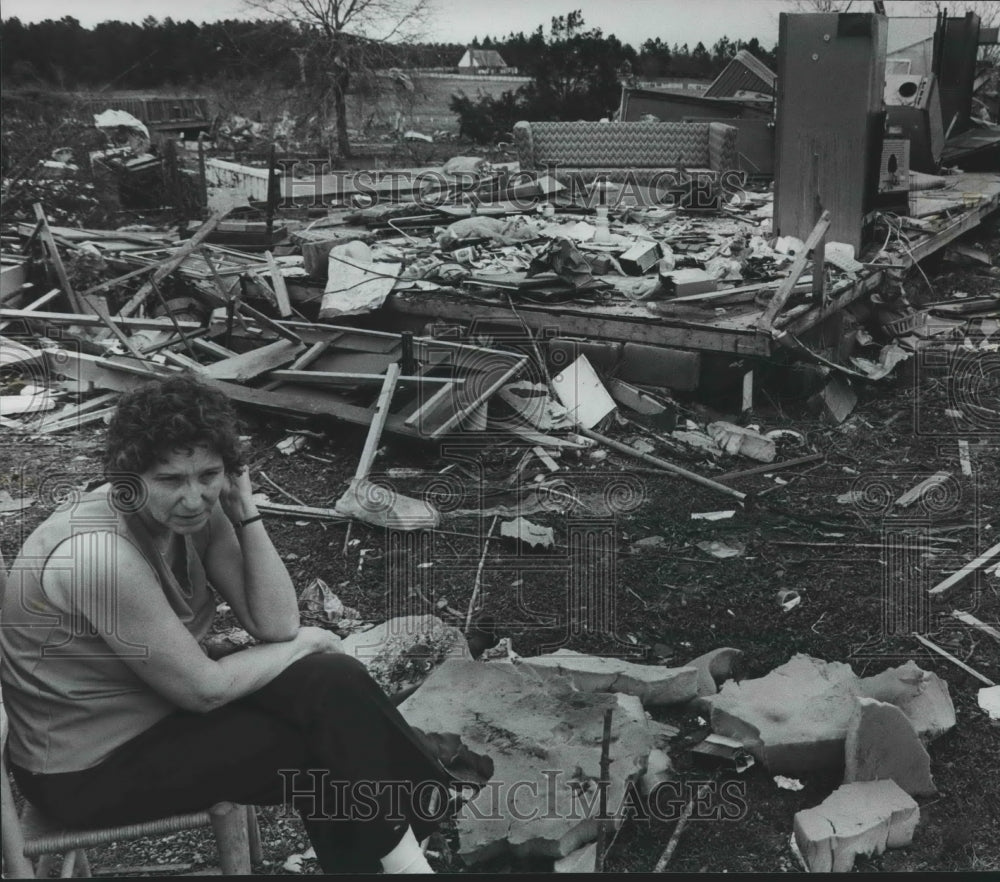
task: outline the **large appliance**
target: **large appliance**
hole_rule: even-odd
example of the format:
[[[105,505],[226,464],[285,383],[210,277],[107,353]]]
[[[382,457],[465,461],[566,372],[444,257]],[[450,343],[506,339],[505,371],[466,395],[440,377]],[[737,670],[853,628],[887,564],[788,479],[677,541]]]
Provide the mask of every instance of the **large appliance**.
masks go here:
[[[938,171],[944,144],[944,134],[939,90],[935,77],[905,74],[886,75],[884,95],[887,115],[886,123],[887,129],[900,133],[910,141],[910,161],[912,170],[927,173],[934,173]]]

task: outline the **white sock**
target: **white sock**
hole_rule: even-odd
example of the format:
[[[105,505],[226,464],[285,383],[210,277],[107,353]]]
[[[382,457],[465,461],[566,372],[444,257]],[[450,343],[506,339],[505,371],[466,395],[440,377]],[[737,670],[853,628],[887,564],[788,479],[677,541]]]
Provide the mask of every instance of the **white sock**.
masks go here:
[[[384,874],[433,873],[431,868],[416,839],[411,827],[408,827],[399,843],[386,855],[380,859]]]

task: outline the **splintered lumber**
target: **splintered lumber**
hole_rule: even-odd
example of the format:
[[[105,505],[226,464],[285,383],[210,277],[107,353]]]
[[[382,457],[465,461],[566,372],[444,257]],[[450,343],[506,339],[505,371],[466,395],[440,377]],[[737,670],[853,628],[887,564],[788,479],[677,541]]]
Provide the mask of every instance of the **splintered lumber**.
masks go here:
[[[330,340],[325,340],[314,343],[293,362],[288,369],[294,371],[303,371],[317,359],[325,353],[331,344]],[[281,385],[283,381],[280,379],[273,379],[261,387],[266,390],[272,390]]]
[[[635,448],[610,438],[585,427],[577,426],[579,433],[626,455],[645,461],[661,469],[679,476],[689,481],[711,489],[734,498],[742,502],[747,498],[746,494],[699,475],[667,461],[639,451]]]
[[[270,250],[264,252],[273,285],[279,313],[281,317],[286,318],[292,315],[292,309],[286,284],[283,276]]]
[[[287,369],[277,369],[270,372],[270,376],[278,381],[285,382],[301,383],[313,385],[383,383],[385,374],[342,372],[318,371]],[[448,384],[462,384],[465,380],[446,377],[437,377],[418,375],[398,377],[399,382],[441,383]]]
[[[963,611],[953,610],[952,617],[983,632],[1000,643],[1000,631],[970,614]]]
[[[266,502],[259,502],[256,506],[262,514],[285,516],[306,519],[314,519],[340,521],[348,521],[349,517],[333,509],[329,508]]]
[[[0,308],[0,320],[16,320],[41,321],[46,323],[84,326],[106,326],[109,322],[113,325],[131,330],[154,330],[175,331],[174,323],[165,318],[124,318],[120,316],[111,316],[103,317],[97,314],[83,313],[78,314],[37,311],[29,309],[14,309]],[[178,321],[176,326],[186,331],[197,331],[201,329],[199,322],[185,321]]]
[[[795,257],[788,274],[782,282],[762,314],[759,324],[761,330],[770,331],[775,318],[784,306],[803,272],[811,252],[819,245],[831,223],[831,215],[829,210],[824,210],[816,224],[806,240],[802,249]]]
[[[518,359],[493,382],[477,397],[465,407],[458,410],[431,433],[429,437],[436,438],[446,433],[459,423],[468,415],[474,412],[503,386],[511,380],[526,364],[528,360],[527,355]]]
[[[912,636],[932,651],[940,655],[988,686],[993,686],[997,685],[996,683],[974,669],[928,639],[915,632]]]
[[[978,557],[966,564],[960,569],[929,590],[928,594],[935,595],[941,594],[957,585],[1000,555],[1000,543],[997,543]]]
[[[902,507],[907,507],[915,502],[931,489],[941,484],[946,482],[952,477],[951,472],[945,471],[941,471],[925,479],[909,490],[905,492],[895,501],[895,505]]]
[[[22,312],[35,312],[60,294],[60,289],[55,288],[28,304],[22,308]],[[10,325],[10,320],[0,321],[0,331],[4,330]]]
[[[271,330],[275,333],[284,338],[299,344],[303,344],[304,342],[301,337],[281,323],[277,322],[244,302],[240,302],[236,305],[238,310],[246,313],[261,325]]]
[[[241,354],[237,354],[207,366],[204,374],[217,379],[245,382],[263,374],[281,365],[291,362],[305,345],[282,339]]]
[[[814,453],[780,462],[767,464],[742,470],[727,473],[717,476],[716,480],[721,482],[754,475],[768,473],[798,466],[825,459],[825,453]]]
[[[47,220],[41,203],[34,203],[33,208],[37,222],[36,230],[40,236],[51,261],[61,288],[66,295],[74,312],[82,312],[82,305],[71,284],[56,243],[49,228]]]
[[[199,248],[203,240],[212,232],[231,209],[231,207],[215,213],[182,245],[168,258],[154,269],[152,277],[145,283],[138,290],[120,310],[121,316],[128,316],[153,292],[153,286],[159,283],[177,269],[193,252]]]

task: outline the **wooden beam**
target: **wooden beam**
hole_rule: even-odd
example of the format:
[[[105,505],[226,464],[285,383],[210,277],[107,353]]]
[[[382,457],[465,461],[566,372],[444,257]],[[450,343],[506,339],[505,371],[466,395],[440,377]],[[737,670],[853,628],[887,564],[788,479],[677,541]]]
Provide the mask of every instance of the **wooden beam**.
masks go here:
[[[775,294],[770,300],[759,321],[758,326],[761,330],[769,332],[776,317],[784,306],[803,272],[812,252],[823,239],[831,222],[831,213],[825,209],[807,238],[801,251],[796,255],[788,274],[782,282]]]
[[[1000,555],[1000,543],[997,543],[973,560],[967,563],[960,569],[929,590],[928,594],[935,595],[942,594],[953,587],[959,584],[975,572],[989,563]]]
[[[287,369],[271,370],[270,376],[279,381],[284,382],[302,383],[310,385],[353,384],[381,384],[384,380],[385,374],[318,371]],[[433,377],[418,375],[398,377],[399,382],[420,382],[450,384],[464,384],[464,379],[454,379],[446,377]]]
[[[80,314],[47,312],[28,309],[12,309],[0,308],[0,319],[9,320],[23,319],[58,324],[88,326],[106,325],[109,321],[119,328],[174,331],[174,323],[165,318],[127,318],[120,316],[107,316],[106,318],[96,314]],[[178,321],[177,326],[186,331],[196,331],[202,328],[199,322]]]

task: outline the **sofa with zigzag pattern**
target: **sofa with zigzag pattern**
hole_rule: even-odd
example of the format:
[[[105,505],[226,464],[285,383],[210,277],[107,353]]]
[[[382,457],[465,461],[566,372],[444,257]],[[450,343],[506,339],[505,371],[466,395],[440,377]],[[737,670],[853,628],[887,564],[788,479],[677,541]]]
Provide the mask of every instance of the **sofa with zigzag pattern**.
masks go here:
[[[611,182],[661,187],[677,178],[679,170],[697,178],[718,181],[725,172],[737,170],[737,128],[720,122],[536,122],[520,121],[513,130],[521,171],[549,175],[561,182],[571,181],[589,183],[598,178]]]

